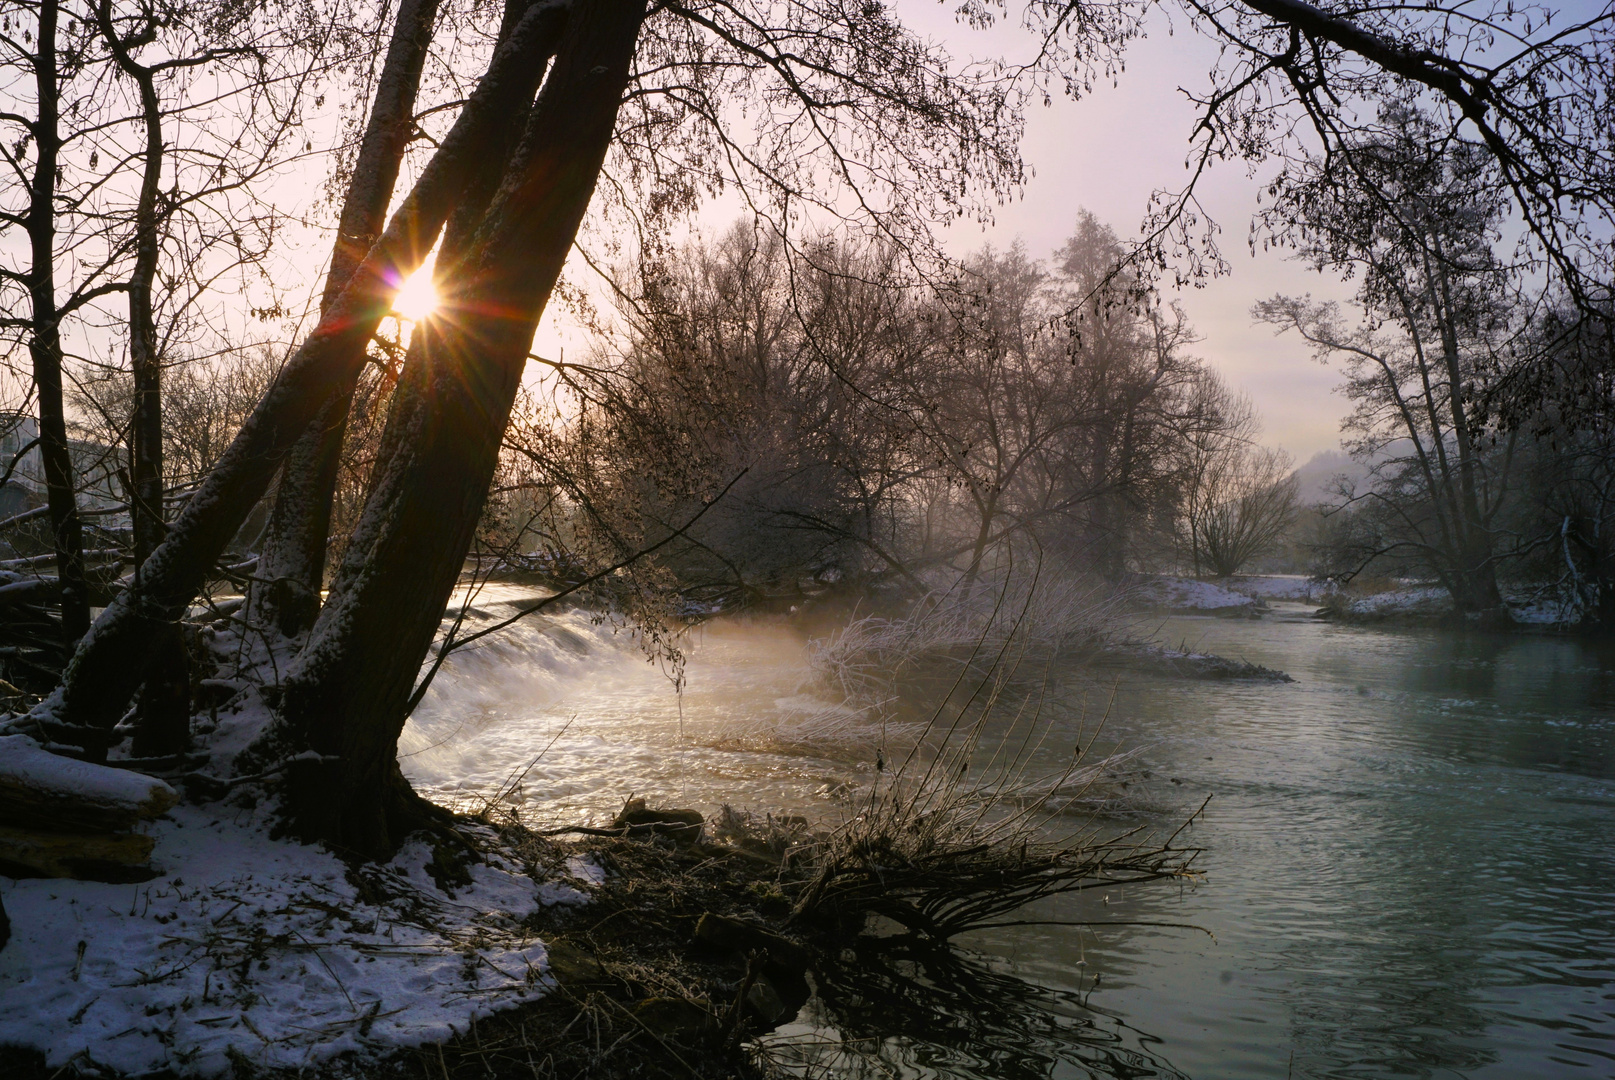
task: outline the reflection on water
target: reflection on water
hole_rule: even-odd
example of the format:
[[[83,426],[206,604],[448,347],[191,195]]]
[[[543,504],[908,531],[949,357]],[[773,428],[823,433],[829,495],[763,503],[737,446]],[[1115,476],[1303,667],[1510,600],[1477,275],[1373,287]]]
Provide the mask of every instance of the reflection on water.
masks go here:
[[[1615,1076],[1615,645],[1559,639],[1338,627],[1313,621],[1297,606],[1256,622],[1175,618],[1160,629],[1163,639],[1289,671],[1295,684],[1223,683],[1055,671],[1046,718],[1067,736],[1043,747],[1051,764],[1069,753],[1075,725],[1115,694],[1101,746],[1145,747],[1128,768],[1129,799],[1165,825],[1214,795],[1193,833],[1206,880],[1189,888],[1150,886],[1046,903],[1029,918],[1193,922],[1215,935],[1121,927],[1029,926],[975,935],[966,945],[1045,990],[1035,1034],[1006,1035],[1015,1065],[997,1053],[991,1032],[1022,1030],[964,1018],[931,1043],[911,1032],[902,1052],[942,1076],[1186,1075],[1192,1077],[1512,1077]],[[720,803],[837,813],[836,785],[868,778],[880,734],[804,685],[800,638],[779,627],[715,625],[695,647],[682,711],[665,678],[608,627],[575,612],[539,623],[477,654],[459,658],[404,737],[405,771],[438,798],[492,789],[554,740],[518,796],[538,818],[609,814],[630,791],[710,809]],[[1093,1056],[1102,1031],[1119,1032],[1118,1056]]]
[[[1074,1075],[1187,1080],[1157,1055],[1155,1040],[1092,1004],[1092,995],[1046,988],[1018,977],[978,955],[969,955],[905,936],[866,937],[818,972],[818,994],[794,1021],[758,1041],[761,1054],[782,1071],[796,1075],[859,1078],[971,1076],[1015,1080]]]

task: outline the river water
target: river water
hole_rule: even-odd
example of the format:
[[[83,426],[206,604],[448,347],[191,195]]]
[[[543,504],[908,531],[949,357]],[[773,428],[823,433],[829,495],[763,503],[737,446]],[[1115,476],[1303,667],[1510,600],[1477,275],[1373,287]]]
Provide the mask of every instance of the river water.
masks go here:
[[[1024,1005],[980,993],[975,1008],[1036,1012],[1040,1018],[1003,1040],[962,1016],[947,1037],[909,1031],[878,1049],[891,1075],[1265,1077],[1615,1077],[1615,642],[1346,627],[1315,621],[1303,606],[1279,604],[1261,620],[1174,618],[1150,626],[1164,641],[1289,671],[1295,683],[1217,682],[1056,666],[1047,676],[1051,762],[1108,710],[1100,747],[1138,750],[1115,780],[1124,811],[1101,826],[1173,828],[1210,794],[1205,812],[1183,836],[1202,848],[1197,884],[1144,885],[1044,903],[1028,918],[1185,923],[1202,928],[1026,926],[977,934],[961,943],[986,972],[1040,988]],[[683,695],[614,628],[577,611],[523,625],[490,647],[456,657],[406,731],[400,751],[410,779],[439,800],[474,800],[501,790],[535,822],[607,818],[630,792],[709,811],[722,803],[835,818],[837,784],[868,782],[880,733],[808,678],[802,634],[777,623],[716,622],[693,640]],[[780,1038],[837,1037],[835,1016],[812,1005]],[[477,600],[497,613],[499,594]]]

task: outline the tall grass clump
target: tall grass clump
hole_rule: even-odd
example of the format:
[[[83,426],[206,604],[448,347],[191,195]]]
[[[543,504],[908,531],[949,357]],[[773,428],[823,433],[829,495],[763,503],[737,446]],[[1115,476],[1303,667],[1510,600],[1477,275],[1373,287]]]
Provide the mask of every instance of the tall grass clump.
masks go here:
[[[1077,573],[1044,573],[1037,571],[1008,574],[996,589],[958,583],[933,589],[896,614],[870,613],[809,644],[808,662],[817,679],[850,702],[866,702],[891,697],[897,684],[934,661],[952,657],[973,664],[1014,643],[1018,650],[1050,654],[1099,646],[1122,630],[1124,592],[1108,581]]]
[[[993,617],[980,621],[970,657],[899,761],[878,760],[875,784],[839,825],[814,837],[796,859],[803,868],[791,918],[845,925],[877,914],[932,940],[948,940],[964,932],[1006,925],[1013,912],[1038,899],[1096,888],[1193,876],[1194,848],[1176,845],[1197,811],[1163,839],[1147,825],[1121,828],[1089,814],[1074,816],[1129,753],[1095,754],[1105,723],[1078,725],[1068,757],[1051,768],[1053,725],[1043,715],[1052,643],[1062,627],[1038,622],[1044,612],[1080,617],[1082,627],[1098,626],[1107,609],[1102,594],[1066,588],[1040,598],[1034,583],[1011,612],[999,597]],[[1044,666],[1041,681],[1017,677],[1029,662]]]

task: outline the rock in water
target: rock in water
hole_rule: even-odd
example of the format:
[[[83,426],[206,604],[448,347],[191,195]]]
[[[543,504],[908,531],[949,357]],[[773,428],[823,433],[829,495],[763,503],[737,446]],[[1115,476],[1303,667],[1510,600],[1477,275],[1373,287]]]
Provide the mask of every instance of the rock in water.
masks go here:
[[[771,1028],[788,1018],[789,1010],[782,997],[765,975],[758,975],[746,993],[745,1000],[746,1004],[763,1024]]]

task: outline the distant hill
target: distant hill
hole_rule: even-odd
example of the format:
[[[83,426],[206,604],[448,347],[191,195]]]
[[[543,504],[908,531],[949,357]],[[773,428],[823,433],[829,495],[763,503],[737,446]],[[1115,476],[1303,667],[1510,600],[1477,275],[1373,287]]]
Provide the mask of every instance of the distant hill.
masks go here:
[[[1334,492],[1337,478],[1343,475],[1359,485],[1367,475],[1367,468],[1340,449],[1319,452],[1295,470],[1293,474],[1297,480],[1299,502],[1306,506],[1338,502],[1338,496]]]

